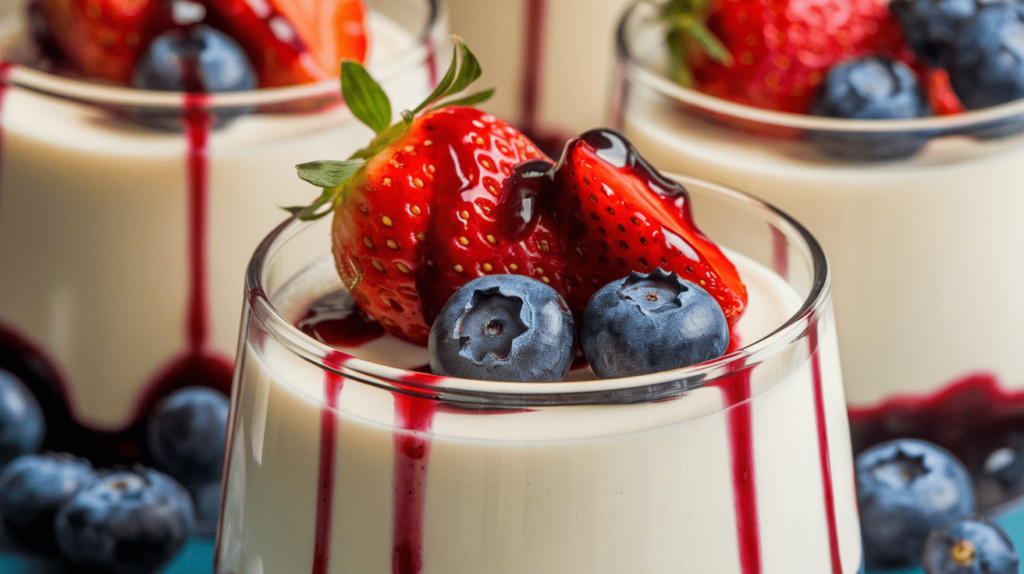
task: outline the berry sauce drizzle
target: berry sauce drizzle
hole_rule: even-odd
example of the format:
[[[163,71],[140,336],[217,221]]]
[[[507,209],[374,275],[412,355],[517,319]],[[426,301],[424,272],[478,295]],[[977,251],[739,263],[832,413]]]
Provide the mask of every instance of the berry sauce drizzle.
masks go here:
[[[830,556],[833,574],[842,574],[842,568],[839,550],[838,534],[835,509],[831,463],[829,449],[827,422],[825,411],[824,393],[821,370],[818,336],[818,329],[816,325],[811,325],[808,330],[808,341],[811,351],[810,355],[814,396],[814,404],[818,439],[819,455],[821,467],[826,518],[828,529]]]
[[[393,513],[392,574],[417,574],[422,570],[423,518],[430,441],[429,434],[437,408],[437,401],[399,393],[393,393],[395,404],[395,425],[399,430],[393,434],[394,460],[392,485],[394,504]],[[325,399],[321,412],[321,433],[313,574],[327,574],[330,559],[329,546],[332,516],[338,399],[344,378],[327,370],[324,382]],[[311,304],[298,326],[305,333],[333,347],[354,348],[383,336],[383,329],[356,310],[339,310],[329,295]],[[347,356],[341,352],[334,352],[325,360],[328,365],[339,369]],[[434,379],[432,375],[409,373],[410,383]]]
[[[394,434],[394,465],[393,488],[395,498],[392,567],[393,574],[418,574],[422,568],[423,517],[430,443],[429,435],[437,405],[435,400],[395,393],[395,403],[396,425],[404,431]]]
[[[39,400],[45,415],[48,431],[44,449],[72,453],[89,458],[97,467],[129,462],[149,462],[145,449],[145,418],[157,402],[179,388],[192,385],[208,386],[229,394],[233,370],[232,361],[214,354],[208,348],[209,313],[207,264],[208,212],[208,141],[212,118],[208,111],[205,94],[186,94],[183,104],[183,117],[187,147],[186,166],[189,224],[189,291],[185,322],[186,349],[158,372],[144,388],[135,402],[130,421],[125,428],[115,431],[100,430],[78,421],[72,411],[73,398],[67,378],[56,361],[40,346],[11,327],[0,325],[0,366],[22,379]]]
[[[188,202],[188,232],[189,292],[185,317],[186,349],[162,369],[141,394],[136,407],[137,417],[149,411],[156,402],[178,389],[186,386],[201,384],[230,395],[233,370],[233,362],[209,350],[208,248],[209,226],[209,137],[214,117],[208,110],[208,95],[197,91],[184,93],[182,119],[184,123],[187,148],[186,159],[186,179]],[[192,91],[201,87],[194,69],[196,65],[186,63],[184,77],[186,87]]]
[[[731,374],[715,384],[722,392],[729,430],[729,440],[732,459],[732,482],[735,505],[739,556],[742,574],[759,574],[761,570],[761,558],[754,458],[751,395],[751,380],[752,368],[745,368]]]
[[[334,494],[334,473],[337,431],[337,415],[338,399],[343,387],[344,377],[330,371],[325,371],[324,388],[324,402],[321,412],[321,438],[319,455],[318,486],[315,528],[314,558],[312,574],[325,574],[329,572],[330,553],[329,549],[331,531]],[[339,352],[332,352],[325,360],[326,364],[339,369],[347,355]]]
[[[4,100],[8,87],[7,81],[9,73],[13,66],[11,63],[0,60],[0,114],[2,114]],[[3,158],[3,124],[0,120],[0,158]],[[0,174],[2,174],[2,165],[0,165]]]

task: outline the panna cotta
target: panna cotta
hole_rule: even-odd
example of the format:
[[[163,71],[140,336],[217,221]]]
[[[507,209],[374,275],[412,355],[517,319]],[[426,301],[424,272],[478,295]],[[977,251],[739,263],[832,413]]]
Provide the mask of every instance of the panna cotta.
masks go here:
[[[691,195],[696,222],[729,255],[750,293],[747,308],[734,327],[742,348],[710,362],[670,372],[622,379],[596,380],[588,369],[576,369],[561,383],[514,383],[449,379],[426,373],[427,349],[397,339],[361,316],[339,279],[330,253],[329,222],[286,222],[262,243],[250,265],[229,434],[225,492],[216,559],[217,573],[313,571],[322,573],[561,572],[616,573],[671,571],[853,573],[860,569],[861,555],[846,414],[826,263],[814,239],[787,217],[741,194],[695,180],[681,179]]]
[[[1012,129],[1024,112],[1024,101],[957,115],[901,120],[848,120],[778,112],[730,102],[676,84],[668,78],[669,57],[665,45],[665,29],[651,19],[659,7],[651,2],[638,2],[622,21],[618,39],[621,76],[613,121],[657,167],[749,190],[798,219],[820,240],[833,270],[835,305],[846,390],[856,450],[892,437],[911,436],[930,440],[954,451],[981,480],[988,455],[1008,445],[1024,414],[1024,366],[1018,358],[1017,343],[1023,335],[1024,307],[1017,295],[1024,280],[1024,268],[1014,263],[1024,257],[1024,244],[1015,215],[1024,208],[1017,167],[1024,158],[1024,138]],[[837,134],[841,137],[892,137],[923,142],[923,148],[908,157],[879,161],[836,159],[823,152],[814,142]],[[1005,499],[1005,492],[984,505]]]
[[[91,453],[98,437],[117,433],[136,424],[155,399],[185,384],[204,384],[228,391],[237,335],[245,264],[259,240],[288,214],[281,207],[309,202],[310,187],[296,177],[293,165],[320,157],[347,156],[373,134],[339,101],[337,79],[302,85],[228,93],[188,94],[140,90],[64,77],[31,67],[37,60],[21,18],[14,18],[3,29],[2,151],[0,173],[0,263],[6,278],[0,286],[1,367],[19,373],[59,414],[47,413],[52,430],[50,448]],[[396,97],[396,109],[414,105],[433,89],[438,69],[450,56],[444,10],[433,1],[367,2],[368,68]],[[50,380],[36,380],[25,360],[44,355],[52,364]],[[159,113],[181,129],[161,129],[145,119]],[[140,453],[133,447],[98,460],[132,459]]]

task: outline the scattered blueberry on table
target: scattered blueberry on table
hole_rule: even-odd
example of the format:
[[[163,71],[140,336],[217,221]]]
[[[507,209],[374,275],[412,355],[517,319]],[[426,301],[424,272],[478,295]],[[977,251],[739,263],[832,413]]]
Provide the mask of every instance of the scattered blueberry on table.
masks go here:
[[[951,520],[962,518],[973,513],[975,502],[971,479],[966,469],[952,454],[933,444],[915,439],[898,439],[869,448],[855,458],[856,486],[866,569],[870,571],[899,569],[919,565],[926,539],[934,529]]]

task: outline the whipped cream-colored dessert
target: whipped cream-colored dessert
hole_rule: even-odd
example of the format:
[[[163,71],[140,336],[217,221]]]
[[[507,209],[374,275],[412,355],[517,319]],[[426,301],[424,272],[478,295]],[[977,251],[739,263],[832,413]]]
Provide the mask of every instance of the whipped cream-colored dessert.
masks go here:
[[[43,348],[63,372],[66,397],[75,418],[85,426],[106,431],[119,430],[136,418],[145,407],[147,389],[176,366],[201,355],[230,376],[239,319],[245,263],[262,236],[288,215],[279,208],[308,200],[308,186],[296,178],[291,166],[322,155],[350,154],[372,133],[337,103],[337,80],[299,86],[204,96],[190,101],[179,93],[150,92],[69,79],[16,64],[6,69],[0,126],[3,144],[0,160],[0,263],[6,278],[0,286],[0,323]],[[432,2],[411,2],[369,3],[367,66],[404,106],[411,106],[432,90],[438,60],[448,59],[443,12]],[[247,112],[212,128],[191,126],[184,133],[146,126],[135,115],[146,106],[162,109],[173,119],[194,108],[209,114],[231,107]],[[5,29],[3,59],[15,62],[31,60],[21,22],[10,21]]]
[[[787,220],[737,194],[687,180],[698,224],[728,251],[749,293],[748,307],[735,326],[743,348],[716,361],[672,372],[615,380],[594,380],[588,370],[573,371],[563,383],[510,383],[447,379],[422,372],[427,350],[382,333],[353,315],[324,240],[329,224],[290,222],[266,240],[251,263],[229,442],[229,458],[216,567],[218,573],[311,571],[324,573],[561,572],[615,573],[689,571],[730,573],[857,572],[861,558],[841,376],[824,259],[816,245]],[[310,305],[333,296],[335,327],[332,348],[309,336]]]

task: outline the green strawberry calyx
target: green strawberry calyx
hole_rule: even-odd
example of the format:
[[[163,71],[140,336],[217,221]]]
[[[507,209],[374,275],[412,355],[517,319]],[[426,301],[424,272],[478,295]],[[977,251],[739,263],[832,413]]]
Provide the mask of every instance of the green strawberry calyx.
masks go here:
[[[388,96],[362,65],[353,61],[342,61],[340,74],[342,95],[353,115],[377,134],[368,146],[355,152],[346,161],[323,160],[304,163],[296,166],[300,178],[323,189],[323,193],[310,205],[283,208],[303,220],[314,220],[327,216],[343,198],[345,183],[352,179],[369,160],[385,149],[406,132],[418,114],[447,106],[471,106],[484,102],[494,94],[493,88],[462,97],[448,98],[462,92],[481,75],[482,70],[476,57],[460,38],[453,36],[453,55],[451,65],[432,93],[413,110],[403,110],[398,121],[391,123],[392,111]]]
[[[732,55],[722,43],[708,28],[705,22],[708,9],[708,0],[670,0],[662,8],[658,19],[668,27],[666,42],[670,55],[670,77],[680,84],[691,88],[694,84],[693,76],[689,64],[694,51],[703,51],[711,60],[729,66],[733,61]]]

